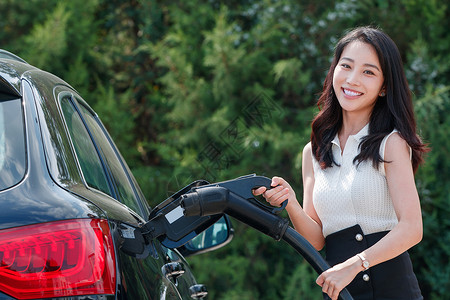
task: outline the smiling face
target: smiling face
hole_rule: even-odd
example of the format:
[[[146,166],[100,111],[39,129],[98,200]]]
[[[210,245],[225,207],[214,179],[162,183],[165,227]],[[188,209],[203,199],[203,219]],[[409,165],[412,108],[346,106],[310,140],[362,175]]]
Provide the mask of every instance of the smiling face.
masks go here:
[[[344,115],[352,114],[356,113],[361,114],[365,114],[368,119],[380,93],[383,89],[384,78],[376,51],[371,45],[360,41],[354,41],[346,45],[334,70],[333,79],[333,89],[341,107]]]

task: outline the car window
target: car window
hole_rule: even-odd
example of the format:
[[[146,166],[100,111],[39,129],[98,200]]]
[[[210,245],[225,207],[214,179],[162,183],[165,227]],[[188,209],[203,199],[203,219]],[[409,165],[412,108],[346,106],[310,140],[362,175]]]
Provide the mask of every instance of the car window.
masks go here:
[[[82,116],[86,120],[88,127],[92,134],[96,144],[98,145],[101,155],[105,160],[113,178],[117,194],[117,199],[142,216],[143,216],[143,207],[141,207],[140,202],[136,195],[136,191],[131,183],[131,173],[130,175],[125,171],[125,167],[118,153],[110,140],[106,134],[106,131],[96,117],[84,106],[78,102]]]
[[[26,167],[24,124],[23,113],[21,100],[16,97],[0,93],[0,175],[0,190],[3,190],[17,184],[24,177],[26,168]]]
[[[86,129],[80,116],[77,112],[70,98],[68,96],[61,99],[61,107],[74,148],[82,171],[86,182],[91,187],[97,189],[107,194],[111,195],[111,192],[103,166],[88,132]]]

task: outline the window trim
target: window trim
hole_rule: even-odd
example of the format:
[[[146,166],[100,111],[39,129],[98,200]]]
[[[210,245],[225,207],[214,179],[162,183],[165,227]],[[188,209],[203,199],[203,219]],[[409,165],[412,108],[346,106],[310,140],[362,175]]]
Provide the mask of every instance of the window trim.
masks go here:
[[[67,97],[81,119],[85,127],[94,146],[103,168],[106,175],[108,184],[109,184],[112,195],[108,195],[124,205],[126,205],[119,196],[117,184],[106,161],[101,151],[99,146],[94,138],[90,127],[82,113],[80,106],[82,106],[92,115],[93,119],[98,125],[114,153],[127,179],[137,203],[137,209],[140,210],[135,212],[145,219],[148,218],[149,212],[149,208],[144,204],[145,200],[138,191],[136,186],[137,182],[132,179],[130,175],[131,170],[127,168],[123,158],[105,127],[98,116],[86,102],[79,96],[69,92],[60,92],[58,96],[60,109],[61,109],[61,101],[63,97]],[[77,155],[75,155],[76,160],[84,183],[88,188],[105,194],[94,187],[89,186],[86,181]],[[72,137],[68,133],[71,143],[72,152],[74,153]],[[64,121],[65,130],[68,132],[67,124]]]

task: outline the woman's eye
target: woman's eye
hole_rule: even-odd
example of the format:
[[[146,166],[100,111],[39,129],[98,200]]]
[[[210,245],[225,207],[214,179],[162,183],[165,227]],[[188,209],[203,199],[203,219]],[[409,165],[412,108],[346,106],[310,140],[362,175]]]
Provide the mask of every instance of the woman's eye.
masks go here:
[[[365,70],[364,73],[370,75],[375,75],[374,72],[373,72],[369,70]]]
[[[343,63],[342,62],[341,67],[345,68],[349,68],[351,67],[347,64]]]

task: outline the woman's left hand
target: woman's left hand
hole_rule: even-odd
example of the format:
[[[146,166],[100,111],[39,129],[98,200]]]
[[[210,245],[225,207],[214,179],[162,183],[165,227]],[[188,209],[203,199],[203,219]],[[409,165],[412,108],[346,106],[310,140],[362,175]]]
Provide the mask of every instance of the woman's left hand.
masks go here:
[[[350,258],[344,262],[336,265],[329,269],[325,271],[317,278],[316,283],[322,287],[322,291],[327,294],[333,300],[337,300],[341,291],[352,281],[359,272],[363,270],[360,259],[356,256]]]

